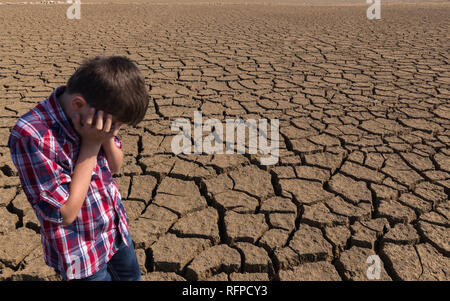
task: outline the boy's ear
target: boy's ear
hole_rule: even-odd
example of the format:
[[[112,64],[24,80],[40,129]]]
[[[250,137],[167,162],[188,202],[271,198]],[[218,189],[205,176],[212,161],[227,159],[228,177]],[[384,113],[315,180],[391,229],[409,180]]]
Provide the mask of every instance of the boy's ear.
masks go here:
[[[84,107],[89,106],[82,96],[78,96],[78,95],[74,97],[73,96],[71,103],[72,110],[73,110],[77,112],[83,109]]]

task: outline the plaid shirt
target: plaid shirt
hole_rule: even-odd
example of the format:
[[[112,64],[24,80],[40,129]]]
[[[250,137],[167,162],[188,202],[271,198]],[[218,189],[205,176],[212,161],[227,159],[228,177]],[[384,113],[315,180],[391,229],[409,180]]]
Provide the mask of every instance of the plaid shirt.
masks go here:
[[[41,226],[41,239],[43,246],[45,262],[62,275],[64,279],[75,279],[84,278],[97,272],[113,255],[117,251],[117,247],[114,243],[117,229],[122,236],[123,241],[127,243],[128,229],[128,221],[119,191],[110,171],[104,151],[100,149],[86,198],[75,221],[71,224],[66,226],[62,225],[62,216],[59,209],[67,200],[69,196],[69,185],[79,151],[80,139],[73,127],[71,122],[66,116],[57,98],[64,90],[66,86],[60,86],[55,89],[48,98],[42,101],[29,112],[22,116],[12,130],[8,143],[13,161],[18,171],[23,189],[37,216]],[[118,138],[114,137],[115,145],[121,149],[122,145]]]

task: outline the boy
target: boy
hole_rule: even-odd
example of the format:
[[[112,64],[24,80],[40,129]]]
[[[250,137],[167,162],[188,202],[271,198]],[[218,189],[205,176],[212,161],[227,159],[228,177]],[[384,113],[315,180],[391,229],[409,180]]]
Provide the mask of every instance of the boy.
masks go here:
[[[121,141],[116,137],[122,122],[134,126],[143,119],[148,106],[148,96],[142,75],[136,66],[126,57],[111,56],[113,57],[97,57],[85,61],[70,78],[65,86],[57,87],[47,99],[42,101],[29,112],[22,116],[12,130],[8,143],[13,161],[18,171],[23,189],[40,222],[45,262],[61,275],[63,280],[140,280],[140,272],[131,238],[128,231],[128,221],[119,191],[112,177],[112,172],[119,172],[123,157]]]

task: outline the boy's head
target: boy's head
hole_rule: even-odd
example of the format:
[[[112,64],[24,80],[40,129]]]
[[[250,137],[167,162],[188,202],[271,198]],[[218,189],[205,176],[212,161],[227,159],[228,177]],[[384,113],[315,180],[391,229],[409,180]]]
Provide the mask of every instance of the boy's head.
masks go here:
[[[121,56],[116,56],[102,57],[98,56],[85,61],[68,80],[65,93],[70,95],[68,108],[72,111],[68,114],[72,117],[74,112],[84,115],[87,113],[90,107],[94,107],[96,111],[100,110],[104,111],[104,117],[108,113],[114,116],[112,120],[131,125],[135,125],[142,121],[148,108],[149,98],[146,88],[143,76],[134,63],[128,58]]]

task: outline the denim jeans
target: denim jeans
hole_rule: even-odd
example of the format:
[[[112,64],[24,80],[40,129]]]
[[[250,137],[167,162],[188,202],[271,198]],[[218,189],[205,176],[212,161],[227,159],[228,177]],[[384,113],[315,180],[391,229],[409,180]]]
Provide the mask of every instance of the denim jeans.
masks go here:
[[[118,250],[104,266],[94,274],[82,279],[75,279],[71,281],[141,281],[141,276],[140,269],[132,241],[130,235],[128,235],[127,240],[130,246],[129,248],[122,240],[120,233],[117,233],[115,242],[119,248]]]

